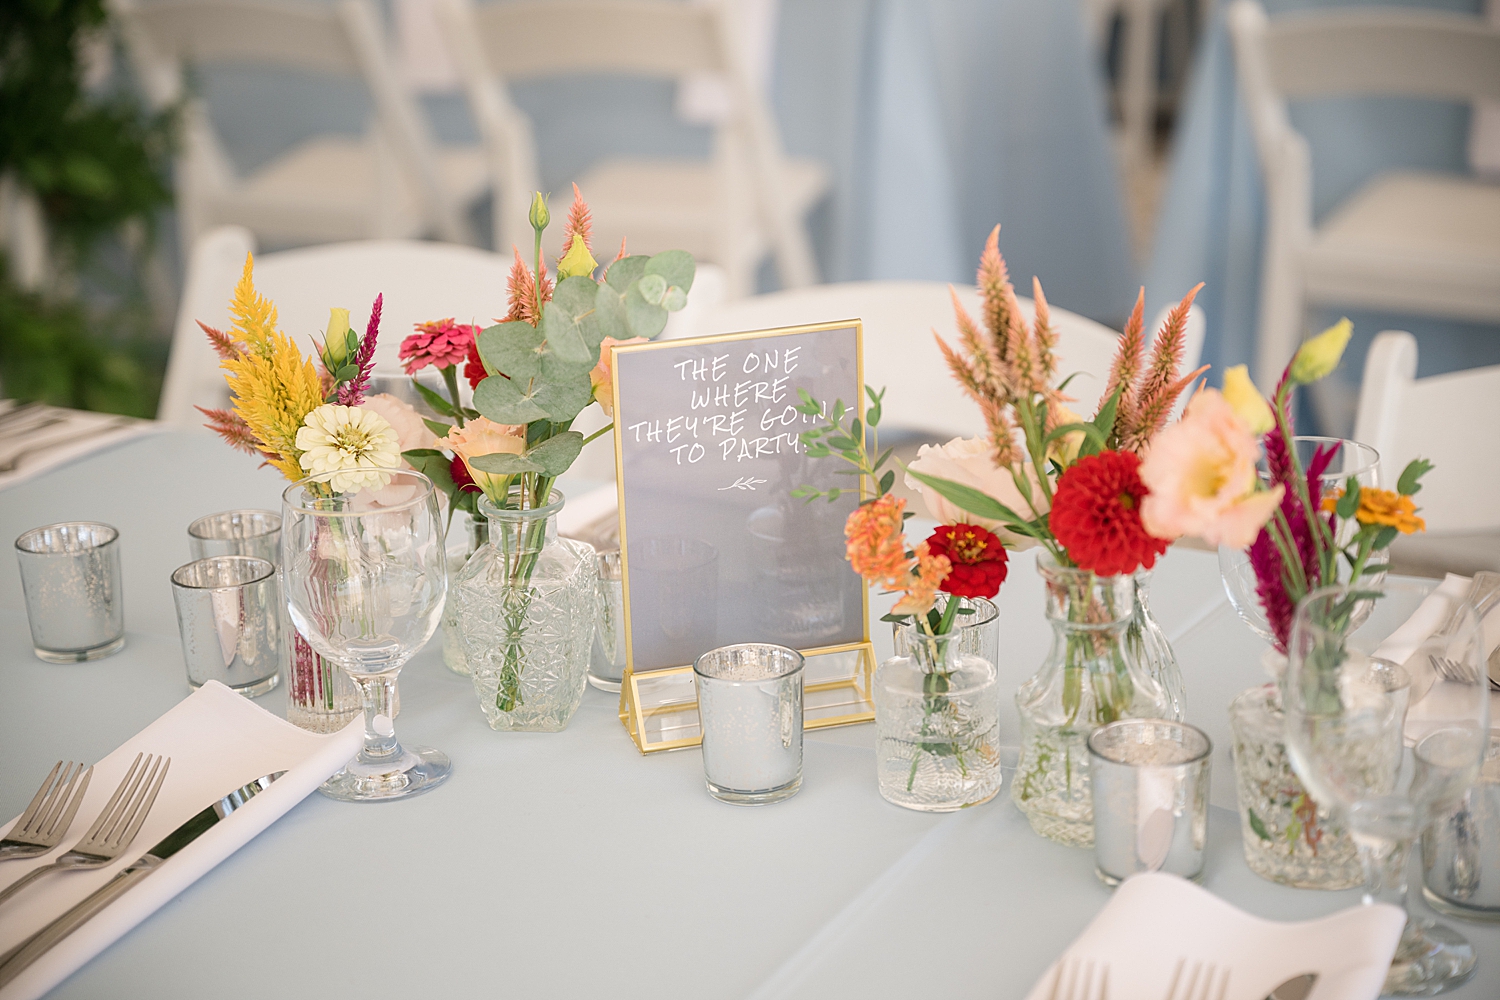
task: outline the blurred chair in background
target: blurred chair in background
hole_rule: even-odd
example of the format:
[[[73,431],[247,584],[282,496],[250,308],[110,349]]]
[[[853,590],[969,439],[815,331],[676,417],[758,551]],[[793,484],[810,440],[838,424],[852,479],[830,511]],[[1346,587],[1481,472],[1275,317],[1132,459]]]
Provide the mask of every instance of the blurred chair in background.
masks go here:
[[[1427,533],[1398,537],[1391,549],[1396,570],[1441,576],[1445,572],[1472,573],[1482,570],[1500,571],[1500,438],[1493,431],[1500,426],[1500,365],[1417,379],[1418,343],[1410,333],[1389,331],[1378,334],[1366,358],[1354,437],[1379,451],[1381,487],[1393,490],[1402,471],[1413,458],[1423,457],[1435,463],[1416,499],[1428,526]]]
[[[1406,10],[1335,10],[1269,19],[1256,0],[1237,0],[1229,14],[1238,76],[1265,179],[1268,205],[1258,333],[1253,368],[1258,383],[1270,386],[1301,339],[1304,307],[1312,302],[1379,308],[1489,322],[1500,321],[1500,187],[1470,177],[1394,171],[1376,176],[1317,224],[1313,220],[1311,163],[1307,141],[1289,124],[1287,101],[1323,95],[1379,94],[1467,100],[1500,98],[1500,30],[1471,17]]]
[[[702,73],[720,74],[727,82],[734,107],[715,131],[712,159],[706,162],[617,158],[604,161],[576,180],[593,210],[595,247],[612,256],[622,236],[628,235],[632,253],[651,253],[677,248],[725,267],[731,297],[753,293],[759,262],[773,255],[784,287],[803,287],[819,280],[805,225],[805,214],[827,191],[827,175],[819,163],[785,158],[775,123],[726,31],[726,15],[719,4],[690,4],[655,0],[474,3],[469,0],[442,0],[437,8],[488,152],[496,195],[494,200],[496,247],[529,246],[526,212],[538,174],[531,124],[508,97],[506,82],[565,75],[608,74],[676,79]]]
[[[380,21],[370,0],[340,0],[333,4],[278,5],[247,0],[108,0],[122,23],[128,51],[147,97],[157,108],[187,100],[175,175],[178,211],[184,253],[212,227],[227,224],[243,225],[264,243],[291,245],[361,238],[438,236],[451,241],[471,240],[462,213],[489,185],[480,149],[436,150],[416,104],[396,80]],[[203,103],[188,86],[184,77],[197,67],[238,64],[286,68],[362,81],[374,101],[374,120],[364,137],[326,135],[304,142],[247,177],[239,176],[227,157]]]

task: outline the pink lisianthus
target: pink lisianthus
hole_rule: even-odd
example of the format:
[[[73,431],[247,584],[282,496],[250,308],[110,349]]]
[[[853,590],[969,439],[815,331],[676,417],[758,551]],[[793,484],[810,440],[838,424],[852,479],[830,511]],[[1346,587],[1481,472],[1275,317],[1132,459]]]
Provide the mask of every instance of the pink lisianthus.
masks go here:
[[[452,317],[415,325],[416,332],[404,339],[400,346],[399,356],[405,372],[410,376],[430,364],[440,369],[465,362],[479,329],[478,325],[456,324]]]
[[[1240,549],[1251,544],[1283,498],[1284,486],[1260,489],[1256,465],[1258,454],[1257,439],[1251,428],[1216,389],[1204,389],[1189,402],[1181,420],[1157,433],[1139,469],[1140,478],[1150,491],[1141,504],[1141,520],[1147,532],[1156,538],[1171,539],[1195,534],[1208,543]]]
[[[647,338],[638,336],[622,340],[607,336],[601,341],[599,362],[591,372],[590,377],[595,399],[607,416],[613,418],[613,406],[611,385],[612,375],[610,347],[647,342]]]

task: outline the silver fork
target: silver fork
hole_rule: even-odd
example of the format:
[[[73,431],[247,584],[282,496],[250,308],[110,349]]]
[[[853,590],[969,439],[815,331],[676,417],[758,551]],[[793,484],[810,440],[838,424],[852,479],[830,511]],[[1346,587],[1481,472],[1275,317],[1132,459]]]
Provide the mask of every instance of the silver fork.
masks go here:
[[[1073,958],[1059,961],[1048,1000],[1108,1000],[1108,963]]]
[[[59,761],[51,771],[26,809],[0,844],[0,861],[34,857],[53,849],[66,834],[86,791],[93,772],[92,766],[85,771],[81,763]]]
[[[46,873],[56,870],[84,870],[102,867],[113,861],[132,841],[151,809],[172,759],[138,753],[137,757],[96,821],[81,840],[51,864],[37,868],[0,892],[0,903]]]
[[[1187,958],[1179,959],[1165,1000],[1221,1000],[1226,995],[1230,972],[1227,968],[1221,972],[1214,963],[1195,961],[1189,966]]]
[[[1470,664],[1434,654],[1429,654],[1429,661],[1439,677],[1446,681],[1463,684],[1479,684],[1481,675],[1478,668]],[[1492,678],[1485,678],[1491,690],[1500,690],[1500,685]]]

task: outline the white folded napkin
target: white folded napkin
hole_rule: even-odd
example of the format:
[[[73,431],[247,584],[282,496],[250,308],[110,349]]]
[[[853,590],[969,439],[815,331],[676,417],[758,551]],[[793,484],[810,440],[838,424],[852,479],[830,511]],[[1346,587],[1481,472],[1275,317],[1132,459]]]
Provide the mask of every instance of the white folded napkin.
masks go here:
[[[16,469],[0,472],[0,489],[28,480],[48,470],[107,446],[138,436],[167,429],[165,424],[105,413],[73,410],[59,407],[39,406],[30,415],[14,417],[14,424],[0,443],[0,465],[16,460]],[[8,412],[12,407],[5,407],[0,413]],[[21,434],[27,428],[35,429]]]
[[[1102,966],[1108,968],[1108,994],[1112,997],[1166,997],[1180,961],[1189,973],[1196,963],[1215,966],[1215,985],[1227,970],[1226,990],[1213,994],[1220,1000],[1262,1000],[1276,987],[1297,976],[1316,973],[1319,1000],[1366,1000],[1379,994],[1406,919],[1400,908],[1386,904],[1358,905],[1317,920],[1286,923],[1266,920],[1247,914],[1186,879],[1162,873],[1147,873],[1127,879],[1097,916],[1057,962],[1048,968],[1028,996],[1028,1000],[1045,1000],[1052,995],[1059,967],[1069,974],[1070,962],[1093,963],[1095,978]]]
[[[57,848],[37,859],[0,863],[0,888],[51,861],[83,838],[139,752],[162,754],[173,759],[154,806],[133,842],[112,865],[92,871],[50,873],[0,906],[0,955],[10,950],[97,889],[183,823],[217,799],[268,773],[285,770],[286,774],[177,854],[42,957],[0,992],[0,1000],[29,1000],[41,996],[259,833],[313,791],[356,753],[362,741],[362,718],[336,734],[320,735],[306,732],[273,715],[216,681],[210,681],[99,762],[68,834]],[[14,818],[0,829],[1,837],[14,825]],[[57,756],[66,757],[67,747],[57,747]],[[27,778],[40,783],[43,774]]]
[[[1411,694],[1407,712],[1406,737],[1408,744],[1414,744],[1426,730],[1425,721],[1431,715],[1423,709],[1438,677],[1427,654],[1441,653],[1441,649],[1428,649],[1428,639],[1447,624],[1454,612],[1468,597],[1473,579],[1449,573],[1439,586],[1428,595],[1408,619],[1385,639],[1374,652],[1375,657],[1403,665],[1411,679]],[[1500,645],[1500,604],[1488,611],[1482,623],[1482,660],[1488,660]],[[1490,698],[1490,723],[1492,727],[1500,726],[1500,693],[1492,692]],[[1487,670],[1487,664],[1481,663],[1480,670]]]

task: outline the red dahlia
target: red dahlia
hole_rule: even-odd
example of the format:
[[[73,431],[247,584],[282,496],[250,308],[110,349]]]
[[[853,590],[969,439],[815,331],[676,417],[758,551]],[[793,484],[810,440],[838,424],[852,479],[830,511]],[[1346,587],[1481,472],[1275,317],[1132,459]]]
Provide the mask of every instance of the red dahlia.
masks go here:
[[[455,455],[450,464],[450,476],[460,491],[477,492],[481,491],[475,482],[467,466],[461,456]]]
[[[982,527],[965,523],[940,526],[927,540],[930,553],[947,557],[951,563],[951,573],[942,581],[941,590],[955,596],[993,598],[1006,578],[1008,570],[1008,556],[998,537]]]
[[[1141,500],[1150,492],[1138,476],[1140,458],[1129,452],[1106,451],[1080,459],[1065,471],[1058,481],[1050,514],[1050,530],[1077,566],[1101,575],[1125,574],[1153,566],[1157,555],[1165,553],[1169,542],[1149,535],[1142,526],[1139,510]]]

